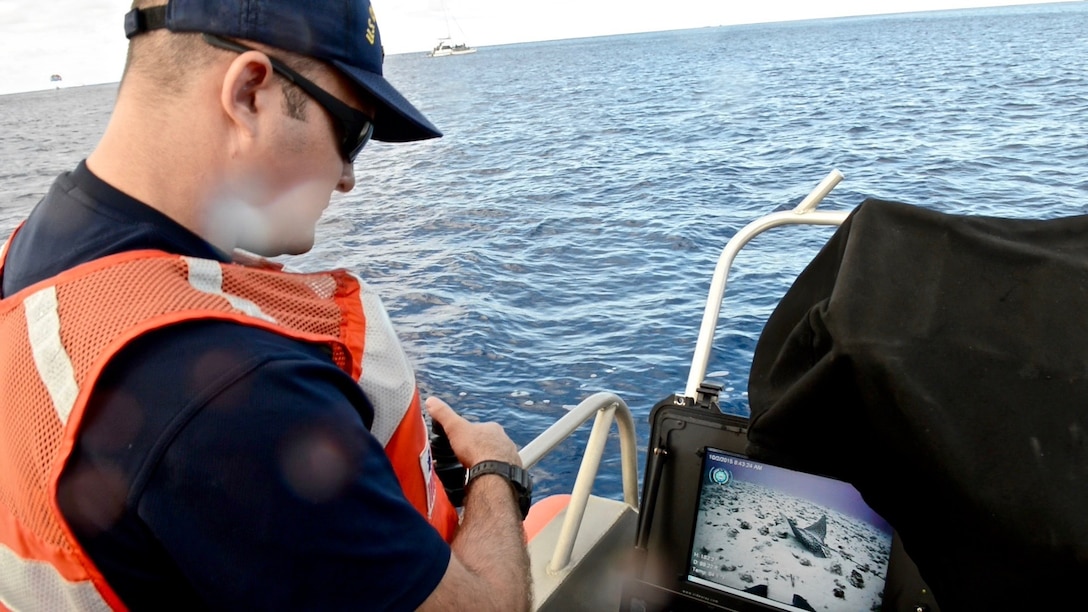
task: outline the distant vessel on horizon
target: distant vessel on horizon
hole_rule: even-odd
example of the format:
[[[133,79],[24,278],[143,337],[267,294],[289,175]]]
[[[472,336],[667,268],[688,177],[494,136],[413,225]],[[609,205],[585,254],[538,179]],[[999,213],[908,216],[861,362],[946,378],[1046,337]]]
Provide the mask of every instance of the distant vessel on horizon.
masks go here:
[[[455,41],[453,37],[450,23],[452,19],[448,8],[443,2],[443,11],[445,16],[446,26],[446,36],[438,39],[437,43],[428,54],[429,57],[442,57],[456,55],[461,55],[475,53],[476,49],[470,46],[462,40]],[[457,30],[461,32],[461,39],[465,37],[458,24]]]
[[[61,75],[57,74],[52,74],[50,78],[51,83],[52,82],[58,82],[62,81],[62,79]]]
[[[476,49],[467,45],[466,43],[455,43],[449,38],[442,38],[428,54],[429,57],[438,57],[476,53]]]

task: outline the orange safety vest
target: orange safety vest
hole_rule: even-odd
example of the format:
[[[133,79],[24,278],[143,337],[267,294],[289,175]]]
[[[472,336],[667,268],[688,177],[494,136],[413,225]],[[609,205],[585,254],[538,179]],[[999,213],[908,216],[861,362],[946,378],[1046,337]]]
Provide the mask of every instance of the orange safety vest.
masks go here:
[[[371,432],[383,444],[406,497],[449,542],[459,519],[435,475],[415,377],[381,302],[358,278],[343,270],[301,274],[283,272],[271,264],[260,267],[172,255],[157,251],[132,251],[82,264],[0,301],[0,609],[81,610],[125,609],[123,604],[82,549],[59,510],[56,499],[58,480],[78,437],[81,419],[98,377],[114,355],[140,334],[181,322],[202,319],[234,321],[329,347],[333,362],[358,381],[375,409]],[[0,276],[3,270],[4,244],[0,249]]]

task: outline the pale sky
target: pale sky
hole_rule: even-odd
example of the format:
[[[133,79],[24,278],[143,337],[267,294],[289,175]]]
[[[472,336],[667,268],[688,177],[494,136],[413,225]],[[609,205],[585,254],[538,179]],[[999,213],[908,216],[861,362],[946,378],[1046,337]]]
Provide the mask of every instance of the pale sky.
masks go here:
[[[845,16],[1042,3],[1049,0],[826,0],[822,2],[787,0],[551,0],[547,2],[523,0],[372,0],[387,54],[428,51],[447,29],[443,4],[453,16],[453,34],[477,46],[661,30]],[[0,0],[0,94],[53,88],[50,75],[61,74],[63,87],[119,81],[126,51],[122,22],[131,0]]]

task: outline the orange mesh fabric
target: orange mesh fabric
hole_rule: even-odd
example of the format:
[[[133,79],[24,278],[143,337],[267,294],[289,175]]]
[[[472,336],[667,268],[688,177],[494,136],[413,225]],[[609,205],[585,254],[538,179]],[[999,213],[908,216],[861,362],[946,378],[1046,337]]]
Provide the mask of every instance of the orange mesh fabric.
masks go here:
[[[329,344],[336,364],[350,373],[351,359],[341,340],[340,312],[335,302],[329,298],[339,290],[338,279],[330,274],[294,275],[223,264],[222,292],[256,303],[278,326],[246,315],[238,310],[223,296],[194,290],[188,280],[188,267],[183,259],[171,256],[148,257],[145,252],[142,257],[103,267],[73,282],[58,285],[63,342],[71,355],[78,382],[82,389],[87,374],[97,375],[103,350],[114,345],[126,343],[135,335],[153,327],[193,318],[194,313],[215,314],[249,324],[291,332],[301,339]],[[115,259],[107,258],[92,265]],[[93,309],[86,304],[98,304]]]
[[[234,295],[243,296],[258,304],[281,325],[308,334],[338,338],[341,345],[333,347],[333,359],[339,367],[351,373],[351,356],[344,348],[348,341],[342,319],[342,312],[335,298],[339,296],[357,291],[352,278],[345,273],[339,272],[303,274],[286,274],[271,270],[261,270],[234,265],[224,267],[223,292]]]
[[[50,508],[50,477],[63,436],[63,425],[52,407],[52,400],[40,377],[33,375],[9,375],[16,373],[32,374],[36,369],[27,335],[26,320],[23,308],[17,307],[0,312],[0,345],[6,350],[0,351],[0,372],[10,374],[0,377],[0,464],[0,502],[7,519],[0,527],[6,531],[20,527],[39,535],[43,546],[68,549],[63,530]],[[11,533],[3,533],[3,541],[19,554],[41,554],[36,543],[22,542]],[[33,548],[19,551],[18,544]]]

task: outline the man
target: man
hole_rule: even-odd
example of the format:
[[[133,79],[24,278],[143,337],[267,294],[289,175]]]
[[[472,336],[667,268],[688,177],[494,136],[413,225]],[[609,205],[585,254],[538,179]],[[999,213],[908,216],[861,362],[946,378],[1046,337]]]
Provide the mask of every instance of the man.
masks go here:
[[[461,524],[434,476],[415,381],[379,301],[356,279],[345,272],[291,275],[265,264],[238,265],[235,248],[267,256],[306,252],[313,244],[315,225],[333,190],[348,192],[355,186],[353,160],[369,138],[407,142],[441,134],[381,76],[382,46],[370,1],[172,0],[162,7],[139,1],[125,19],[130,51],[111,122],[95,151],[72,172],[61,175],[0,255],[0,609],[334,609],[515,610],[529,607],[528,564],[521,527],[526,485],[515,446],[496,423],[469,423],[433,397],[425,405],[463,464],[472,467]]]

